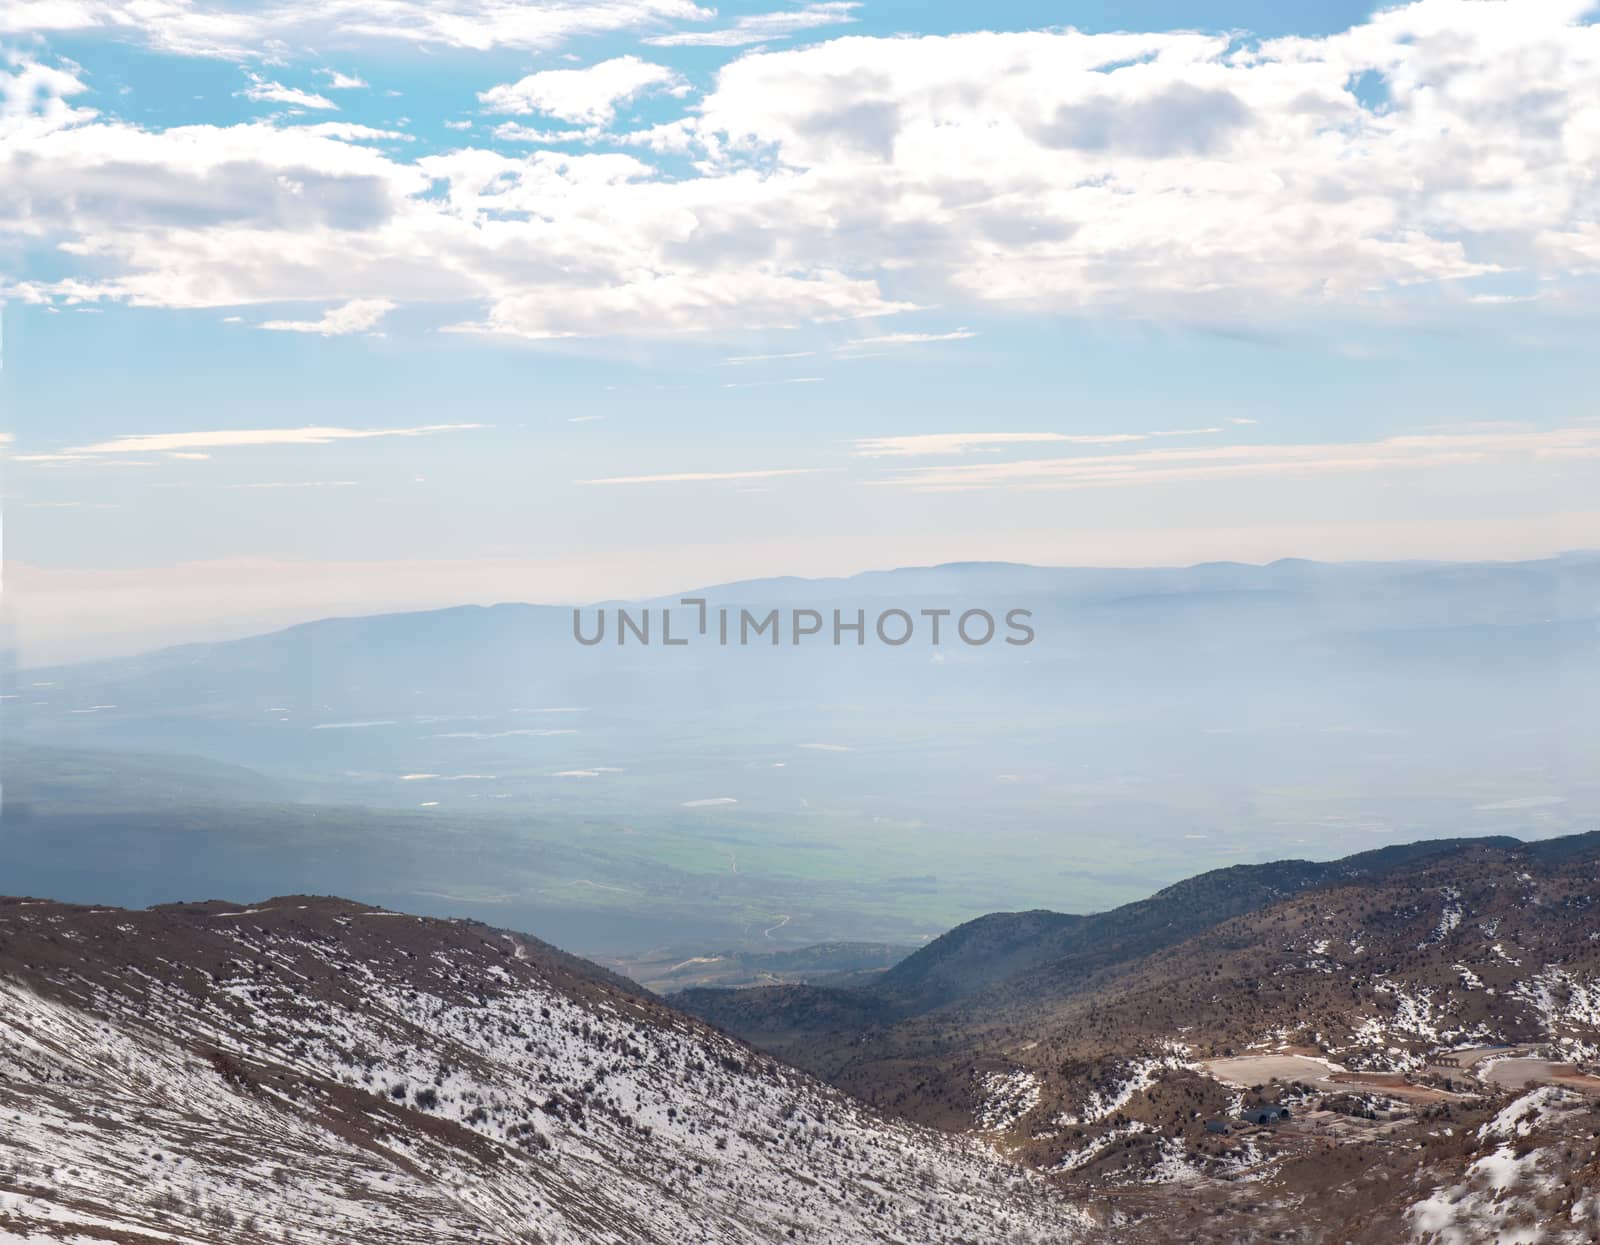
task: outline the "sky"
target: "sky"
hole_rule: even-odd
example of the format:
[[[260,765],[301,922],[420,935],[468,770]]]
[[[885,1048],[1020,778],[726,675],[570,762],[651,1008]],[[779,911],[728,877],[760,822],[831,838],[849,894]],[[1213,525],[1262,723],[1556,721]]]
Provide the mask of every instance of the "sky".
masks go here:
[[[1060,565],[1142,565],[1275,557],[1507,559],[1599,546],[1600,33],[1594,4],[1568,0],[1425,0],[1403,5],[1256,2],[699,4],[691,0],[343,0],[239,6],[172,0],[0,0],[0,265],[6,614],[28,663],[124,652],[332,614],[503,600],[570,602],[661,593],[735,579],[992,558]]]

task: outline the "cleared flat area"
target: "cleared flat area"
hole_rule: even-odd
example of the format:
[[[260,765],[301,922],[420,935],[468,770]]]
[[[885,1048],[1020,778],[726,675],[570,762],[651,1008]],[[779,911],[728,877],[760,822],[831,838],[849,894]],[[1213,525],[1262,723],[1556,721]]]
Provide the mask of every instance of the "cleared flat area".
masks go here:
[[[1516,1088],[1548,1083],[1600,1093],[1600,1078],[1587,1075],[1573,1065],[1534,1058],[1508,1058],[1495,1060],[1484,1065],[1478,1071],[1479,1079],[1488,1084]]]
[[[1399,1074],[1350,1072],[1319,1058],[1285,1053],[1232,1057],[1205,1061],[1201,1064],[1216,1079],[1241,1088],[1248,1088],[1274,1081],[1287,1082],[1297,1081],[1326,1090],[1370,1091],[1407,1099],[1433,1101],[1446,1099],[1453,1096],[1441,1091],[1409,1083]]]
[[[1303,1081],[1309,1083],[1329,1083],[1330,1076],[1335,1070],[1326,1061],[1304,1056],[1285,1054],[1266,1054],[1232,1057],[1203,1061],[1203,1065],[1214,1078],[1245,1089],[1272,1081]]]
[[[1481,1047],[1449,1052],[1448,1056],[1453,1062],[1453,1066],[1438,1064],[1436,1070],[1446,1074],[1453,1070],[1470,1070],[1486,1060],[1518,1055],[1525,1052],[1527,1047],[1501,1046]]]
[[[1437,1101],[1458,1096],[1440,1090],[1409,1083],[1401,1074],[1347,1071],[1322,1059],[1289,1053],[1268,1053],[1202,1061],[1202,1067],[1217,1080],[1243,1089],[1274,1082],[1300,1082],[1326,1090],[1367,1090],[1407,1099]],[[1503,1057],[1506,1047],[1461,1052],[1463,1068],[1434,1067],[1433,1072],[1447,1075],[1469,1069],[1483,1084],[1515,1090],[1538,1084],[1556,1084],[1600,1095],[1600,1077],[1590,1076],[1570,1064],[1520,1055]]]
[[[1556,1064],[1536,1058],[1506,1058],[1487,1062],[1477,1069],[1478,1078],[1488,1084],[1517,1088],[1550,1080],[1560,1072],[1576,1072],[1568,1065]]]

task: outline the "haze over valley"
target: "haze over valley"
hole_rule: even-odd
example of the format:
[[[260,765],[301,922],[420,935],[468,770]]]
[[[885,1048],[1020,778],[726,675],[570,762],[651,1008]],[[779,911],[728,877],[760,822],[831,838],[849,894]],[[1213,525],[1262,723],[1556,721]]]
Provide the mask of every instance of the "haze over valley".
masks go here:
[[[575,644],[570,609],[513,604],[314,622],[255,638],[7,675],[5,818],[0,867],[11,889],[91,902],[143,904],[229,892],[246,876],[260,893],[333,892],[416,911],[474,915],[596,954],[658,948],[775,950],[843,939],[912,947],[958,922],[995,909],[1103,910],[1208,867],[1294,856],[1319,859],[1426,836],[1571,833],[1600,815],[1600,787],[1584,763],[1600,741],[1596,614],[1600,557],[1576,555],[1518,564],[1215,564],[1175,570],[1077,570],[974,564],[884,572],[842,581],[770,580],[703,590],[714,605],[839,610],[1028,608],[1037,636],[1030,646],[831,644],[660,647]]]

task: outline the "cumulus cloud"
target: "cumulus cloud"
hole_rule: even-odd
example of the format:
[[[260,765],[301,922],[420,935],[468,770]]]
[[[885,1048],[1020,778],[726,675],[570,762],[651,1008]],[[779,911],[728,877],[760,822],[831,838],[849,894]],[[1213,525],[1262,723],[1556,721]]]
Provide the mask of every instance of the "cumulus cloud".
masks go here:
[[[326,68],[320,71],[327,80],[327,89],[340,90],[365,89],[370,85],[359,76],[345,73],[331,68]]]
[[[260,327],[269,330],[320,334],[326,336],[346,335],[372,330],[396,305],[387,299],[357,299],[330,309],[318,320],[271,320],[263,322]]]
[[[618,106],[651,91],[661,90],[682,95],[688,87],[674,70],[627,54],[583,69],[541,71],[481,93],[478,98],[490,112],[520,115],[540,113],[574,124],[595,127],[609,126]]]
[[[1554,298],[1600,268],[1600,27],[1585,22],[1588,0],[1529,0],[1513,5],[1418,0],[1331,36],[1246,41],[1188,33],[1087,34],[1066,30],[834,41],[738,56],[679,118],[622,140],[628,149],[517,155],[471,147],[406,159],[339,132],[266,124],[145,129],[71,104],[81,87],[75,68],[12,60],[1,70],[0,241],[66,258],[64,275],[9,287],[22,298],[184,307],[379,300],[479,306],[453,330],[532,338],[754,329],[885,315],[931,305],[1214,323],[1281,323],[1292,315],[1383,314],[1402,304],[1504,315],[1473,278],[1511,273]],[[585,7],[458,1],[419,10],[395,0],[384,23],[352,0],[315,19],[352,36],[370,28],[466,46],[547,40],[564,31],[709,19],[709,10],[652,0]],[[546,71],[486,92],[515,115],[546,115],[588,138],[641,90],[682,88],[663,67],[622,56],[587,69]],[[117,5],[81,0],[48,11],[85,15],[84,24],[143,29]],[[182,23],[215,17],[218,39],[262,14],[213,13],[169,0]],[[1352,81],[1381,81],[1383,103],[1351,89]]]
[[[0,139],[19,140],[39,137],[77,122],[87,122],[95,115],[92,110],[74,107],[70,102],[71,97],[86,92],[87,88],[73,68],[45,64],[8,49],[0,48]]]

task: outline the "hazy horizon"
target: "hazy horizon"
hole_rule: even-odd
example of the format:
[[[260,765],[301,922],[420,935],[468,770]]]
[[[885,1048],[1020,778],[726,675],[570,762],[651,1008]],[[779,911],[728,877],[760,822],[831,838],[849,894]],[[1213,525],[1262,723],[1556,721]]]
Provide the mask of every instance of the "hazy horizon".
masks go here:
[[[318,621],[510,604],[575,608],[607,603],[668,600],[702,591],[771,580],[793,580],[821,584],[845,583],[864,577],[906,571],[972,566],[1010,566],[1063,572],[1109,570],[1183,570],[1215,565],[1233,565],[1262,568],[1281,562],[1305,562],[1322,565],[1504,565],[1527,561],[1556,561],[1600,556],[1600,549],[1568,547],[1522,557],[1449,558],[1425,557],[1338,559],[1309,558],[1291,554],[1262,559],[1210,558],[1199,561],[1128,563],[1110,562],[1044,563],[982,558],[864,567],[854,570],[803,574],[780,570],[767,574],[698,581],[687,587],[643,588],[584,596],[515,597],[486,593],[473,598],[399,599],[388,605],[319,608],[311,603],[201,625],[186,618],[148,632],[142,640],[131,639],[125,616],[117,617],[114,629],[77,634],[70,629],[52,632],[49,646],[33,645],[33,656],[26,640],[16,641],[16,632],[28,632],[11,615],[28,612],[28,604],[11,596],[0,596],[0,616],[8,620],[13,636],[1,651],[17,660],[18,669],[29,669],[130,656],[191,643],[213,643],[241,639]],[[21,568],[24,585],[29,568]]]
[[[1517,559],[1597,544],[1596,181],[1592,101],[1597,31],[1589,1],[1333,0],[1287,9],[1253,0],[1073,6],[840,3],[712,8],[663,0],[518,6],[460,0],[447,19],[411,0],[367,21],[361,0],[324,15],[286,5],[250,12],[197,0],[170,8],[24,5],[29,36],[0,49],[0,277],[7,612],[27,661],[132,651],[190,636],[238,634],[300,618],[506,599],[588,601],[780,573],[814,576],[963,559],[1098,566],[1309,559]]]

